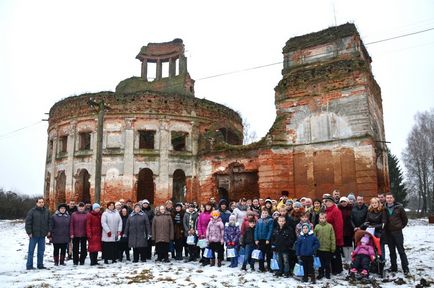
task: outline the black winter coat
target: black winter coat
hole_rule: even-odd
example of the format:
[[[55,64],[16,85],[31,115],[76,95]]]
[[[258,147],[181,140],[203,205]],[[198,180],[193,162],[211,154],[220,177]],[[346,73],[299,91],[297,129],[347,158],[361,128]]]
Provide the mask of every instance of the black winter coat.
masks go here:
[[[292,249],[294,245],[296,239],[295,234],[293,228],[286,223],[285,223],[283,227],[278,226],[274,228],[272,235],[272,244],[275,248],[276,253],[277,252],[284,253],[289,253]]]
[[[241,237],[242,246],[245,247],[247,245],[254,245],[255,243],[254,238],[254,234],[255,228],[251,228],[250,225],[246,230],[242,238]]]
[[[47,208],[41,207],[43,208],[35,207],[28,212],[25,222],[25,230],[28,235],[32,234],[32,236],[39,237],[46,237],[48,233],[51,226],[51,216]]]
[[[360,208],[360,206],[356,204],[353,208],[351,214],[351,221],[353,228],[361,227],[363,223],[365,223],[368,211],[368,208],[366,204],[363,204]]]
[[[375,236],[379,238],[383,235],[384,227],[386,223],[387,219],[387,217],[384,210],[378,211],[373,211],[368,211],[367,214],[366,220],[364,224],[362,224],[361,229],[366,230],[366,228],[370,227],[374,227],[375,229]]]

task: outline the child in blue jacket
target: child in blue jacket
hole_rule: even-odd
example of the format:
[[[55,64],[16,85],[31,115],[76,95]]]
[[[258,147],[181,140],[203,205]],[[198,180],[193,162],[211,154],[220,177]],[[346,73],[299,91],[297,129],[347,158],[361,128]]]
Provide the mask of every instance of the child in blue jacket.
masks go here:
[[[255,242],[264,257],[262,257],[262,260],[259,260],[259,269],[261,272],[265,272],[264,262],[264,258],[266,258],[267,264],[267,270],[272,271],[270,265],[272,256],[271,243],[271,239],[273,230],[273,226],[274,222],[272,218],[267,209],[263,209],[261,213],[261,218],[257,222],[255,229],[255,235],[254,233]]]
[[[315,277],[315,273],[313,265],[314,257],[318,248],[320,247],[319,241],[315,236],[309,224],[305,222],[302,226],[302,231],[296,243],[296,254],[300,261],[302,261],[303,265],[304,274],[303,278],[303,282],[308,282],[308,277],[310,274],[312,284],[316,284]]]

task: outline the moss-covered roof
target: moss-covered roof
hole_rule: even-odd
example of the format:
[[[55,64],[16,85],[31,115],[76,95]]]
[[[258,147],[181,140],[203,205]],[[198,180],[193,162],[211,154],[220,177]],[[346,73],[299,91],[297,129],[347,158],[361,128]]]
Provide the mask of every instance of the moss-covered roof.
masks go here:
[[[291,38],[287,41],[285,46],[283,49],[283,53],[286,53],[297,50],[312,47],[323,44],[333,41],[337,39],[359,34],[355,25],[351,23],[347,23],[342,25],[338,26],[331,27],[324,30],[304,35]]]

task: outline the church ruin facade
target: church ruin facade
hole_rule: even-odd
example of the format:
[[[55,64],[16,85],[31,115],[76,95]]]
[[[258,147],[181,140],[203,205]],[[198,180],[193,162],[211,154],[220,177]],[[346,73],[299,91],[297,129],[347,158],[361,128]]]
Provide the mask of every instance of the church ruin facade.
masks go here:
[[[284,189],[293,197],[309,196],[314,198],[338,188],[343,193],[352,192],[369,196],[389,190],[387,159],[384,130],[381,91],[371,72],[371,59],[354,25],[349,23],[321,31],[289,39],[283,49],[283,63],[282,78],[275,88],[276,119],[267,134],[260,141],[243,146],[243,129],[241,116],[229,108],[211,101],[195,97],[194,80],[189,76],[183,41],[178,39],[165,43],[150,43],[142,48],[136,57],[141,63],[141,76],[120,81],[114,92],[105,91],[69,97],[58,102],[50,109],[44,196],[49,199],[50,207],[69,200],[91,202],[95,201],[95,174],[97,114],[88,101],[104,101],[107,107],[103,125],[102,154],[101,203],[122,198],[135,201],[146,199],[157,205],[167,200],[205,202],[211,196],[233,200],[243,197],[267,197],[278,198]],[[155,79],[149,79],[150,70],[155,68]]]

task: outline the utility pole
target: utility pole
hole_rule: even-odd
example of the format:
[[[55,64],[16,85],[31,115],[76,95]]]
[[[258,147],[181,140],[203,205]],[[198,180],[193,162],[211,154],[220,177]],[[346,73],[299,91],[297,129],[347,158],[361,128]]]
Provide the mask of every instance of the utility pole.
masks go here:
[[[98,102],[90,98],[88,101],[89,106],[94,107],[98,113],[97,132],[97,145],[96,150],[95,173],[95,203],[100,203],[101,188],[102,168],[102,153],[103,135],[103,131],[104,117],[106,109],[109,109],[109,106],[106,105],[102,99]]]

